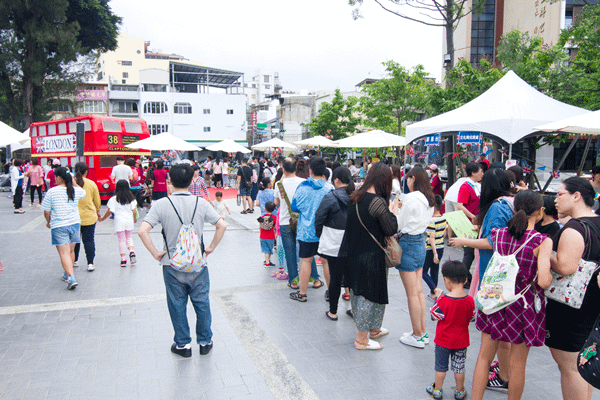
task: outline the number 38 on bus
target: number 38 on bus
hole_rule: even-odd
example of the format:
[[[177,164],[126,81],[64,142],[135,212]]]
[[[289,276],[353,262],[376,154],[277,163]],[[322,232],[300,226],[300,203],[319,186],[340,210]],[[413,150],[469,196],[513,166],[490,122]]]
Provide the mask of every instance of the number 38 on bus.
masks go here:
[[[48,159],[59,159],[62,166],[69,165],[74,166],[79,161],[76,155],[76,131],[77,123],[83,123],[85,132],[84,155],[83,161],[88,165],[89,169],[87,178],[96,182],[102,200],[108,200],[114,192],[114,183],[110,177],[113,168],[117,163],[116,156],[138,159],[142,156],[149,156],[151,152],[144,150],[127,148],[126,145],[149,137],[150,135],[146,122],[140,119],[128,119],[88,115],[84,116],[34,123],[30,126],[31,146],[31,155],[40,159],[40,165],[46,165]]]

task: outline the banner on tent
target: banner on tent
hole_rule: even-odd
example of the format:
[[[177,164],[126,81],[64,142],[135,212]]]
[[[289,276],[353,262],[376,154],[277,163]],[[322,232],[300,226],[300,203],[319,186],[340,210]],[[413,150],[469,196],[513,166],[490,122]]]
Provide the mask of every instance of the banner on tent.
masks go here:
[[[426,137],[425,145],[428,146],[439,146],[440,144],[440,139],[441,135],[439,134],[434,134]]]
[[[459,145],[480,145],[482,142],[482,134],[479,132],[458,132],[457,143]]]

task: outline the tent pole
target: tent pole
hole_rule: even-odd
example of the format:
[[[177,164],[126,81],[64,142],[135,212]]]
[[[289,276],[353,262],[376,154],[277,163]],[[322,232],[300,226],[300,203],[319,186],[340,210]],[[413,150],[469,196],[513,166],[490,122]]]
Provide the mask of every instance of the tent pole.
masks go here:
[[[577,135],[570,144],[562,158],[560,160],[556,168],[556,170],[560,170],[560,169],[563,165],[566,158],[569,154],[581,135],[577,133]],[[542,190],[542,194],[544,194],[548,188],[553,179],[552,174],[546,183],[544,187]]]
[[[511,160],[512,158],[512,143],[509,143],[509,155],[508,159]]]
[[[581,176],[583,172],[583,168],[586,160],[593,136],[589,135],[587,140],[582,158],[577,172],[577,176]]]

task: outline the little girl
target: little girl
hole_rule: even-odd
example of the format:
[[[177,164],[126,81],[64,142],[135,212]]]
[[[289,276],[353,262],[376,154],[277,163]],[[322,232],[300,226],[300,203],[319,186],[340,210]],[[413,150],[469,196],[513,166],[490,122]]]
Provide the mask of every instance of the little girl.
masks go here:
[[[223,200],[223,194],[220,190],[215,193],[215,200],[212,204],[215,209],[223,219],[225,219],[227,215],[231,215],[231,213],[227,205]]]
[[[99,221],[103,221],[109,217],[111,213],[114,213],[114,227],[118,237],[119,245],[119,250],[121,258],[120,267],[126,267],[127,263],[127,250],[129,250],[130,265],[136,264],[136,259],[132,237],[132,231],[134,227],[134,223],[137,222],[137,203],[133,194],[130,189],[129,184],[126,180],[120,180],[116,183],[115,190],[115,195],[110,198],[107,204],[108,209]]]
[[[260,206],[261,210],[261,215],[265,215],[265,206],[267,202],[274,202],[274,192],[272,188],[273,187],[270,178],[265,177],[261,180],[260,185],[260,190],[257,196],[256,201],[256,205]]]

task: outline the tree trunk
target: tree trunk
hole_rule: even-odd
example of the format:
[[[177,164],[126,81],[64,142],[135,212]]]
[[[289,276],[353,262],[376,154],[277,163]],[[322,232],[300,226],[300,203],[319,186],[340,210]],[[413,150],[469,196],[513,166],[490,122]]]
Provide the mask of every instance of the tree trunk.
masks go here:
[[[446,44],[447,50],[446,54],[450,55],[449,63],[444,60],[444,66],[446,70],[446,75],[454,66],[454,38],[453,14],[454,0],[447,0],[446,5]],[[456,170],[453,158],[451,156],[447,158],[447,190],[456,180]],[[454,153],[457,133],[453,132],[446,143],[445,150],[446,153]]]
[[[35,58],[35,52],[36,48],[34,43],[31,42],[26,45],[26,56],[25,67],[23,73],[23,78],[22,99],[23,103],[22,124],[23,127],[29,127],[33,121],[32,113],[34,84],[31,68]]]

